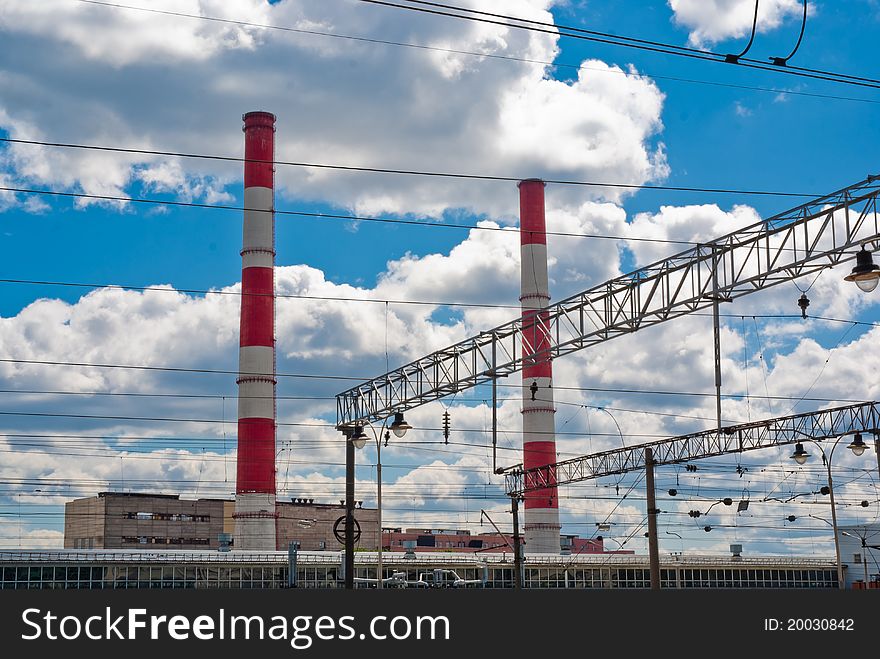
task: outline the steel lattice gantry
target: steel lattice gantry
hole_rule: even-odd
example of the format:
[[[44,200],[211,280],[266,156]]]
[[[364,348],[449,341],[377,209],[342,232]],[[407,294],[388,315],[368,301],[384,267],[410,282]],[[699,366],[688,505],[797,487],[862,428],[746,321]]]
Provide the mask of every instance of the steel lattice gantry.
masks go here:
[[[611,450],[560,462],[535,469],[511,471],[505,474],[505,485],[508,496],[521,496],[526,492],[543,488],[549,484],[562,485],[638,470],[645,469],[645,448],[652,449],[654,466],[672,464],[710,457],[796,443],[806,439],[821,440],[856,432],[880,433],[880,403],[868,402],[848,406],[736,425],[691,434],[625,448]]]
[[[550,347],[533,353],[529,359],[536,361],[551,359],[709,307],[719,298],[729,300],[792,280],[854,258],[857,246],[867,244],[873,249],[880,247],[876,198],[880,195],[880,176],[870,176],[863,181],[770,218],[616,278],[554,304],[524,331],[521,317],[419,359],[337,395],[337,427],[343,428],[367,421],[372,422],[516,372],[527,366],[522,345],[533,346],[550,336]]]

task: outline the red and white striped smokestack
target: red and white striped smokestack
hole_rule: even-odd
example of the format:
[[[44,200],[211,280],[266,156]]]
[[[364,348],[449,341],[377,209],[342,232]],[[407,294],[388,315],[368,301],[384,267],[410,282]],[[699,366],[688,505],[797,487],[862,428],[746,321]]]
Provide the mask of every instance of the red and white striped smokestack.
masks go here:
[[[546,307],[550,300],[549,292],[544,197],[544,182],[538,179],[528,179],[519,182],[521,247],[521,300],[523,335],[523,460],[525,470],[556,462],[555,429],[555,413],[552,384],[552,363],[547,353],[540,354],[551,346],[547,330],[548,313],[539,310]],[[525,494],[525,550],[530,553],[560,553],[560,529],[557,490],[555,486]]]
[[[274,218],[274,146],[275,116],[267,112],[250,112],[243,116],[245,137],[244,202],[241,295],[238,424],[238,444],[234,547],[241,550],[276,550],[276,496],[275,473],[276,440],[275,375]]]

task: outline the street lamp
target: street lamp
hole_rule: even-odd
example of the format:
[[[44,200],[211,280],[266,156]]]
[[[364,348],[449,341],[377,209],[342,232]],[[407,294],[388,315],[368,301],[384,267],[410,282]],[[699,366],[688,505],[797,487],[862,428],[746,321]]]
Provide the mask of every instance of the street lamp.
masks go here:
[[[841,435],[835,441],[830,451],[827,455],[819,442],[810,438],[822,453],[827,472],[828,491],[832,516],[832,524],[836,556],[839,589],[845,589],[838,528],[831,467],[834,451],[841,440],[846,435]],[[855,433],[855,437],[848,447],[857,457],[864,453],[865,446],[860,433]],[[806,462],[808,455],[799,441],[791,458],[801,466]]]
[[[376,442],[377,456],[377,510],[379,535],[378,540],[377,565],[377,588],[383,588],[383,565],[382,558],[383,554],[382,517],[382,502],[381,439],[384,434],[386,444],[391,435],[386,429],[387,418],[379,432],[366,420],[366,424],[370,429]],[[412,426],[406,422],[402,412],[396,412],[394,420],[389,427],[396,437],[403,437]],[[364,431],[364,426],[358,425],[350,439],[353,446],[357,449],[363,449],[369,438]]]
[[[395,418],[390,427],[395,436],[399,438],[404,437],[407,431],[413,427],[405,421],[404,416],[402,412],[395,412]]]
[[[801,442],[797,442],[795,450],[791,457],[797,464],[801,465],[805,464],[806,461],[809,456],[809,454],[805,451]]]
[[[865,292],[871,292],[876,289],[880,280],[880,266],[875,264],[872,257],[872,253],[867,251],[863,244],[861,251],[857,253],[857,262],[851,273],[844,278],[847,281],[855,282],[859,289]]]
[[[856,432],[853,440],[847,447],[849,449],[857,456],[861,456],[867,448],[863,440],[861,433]]]

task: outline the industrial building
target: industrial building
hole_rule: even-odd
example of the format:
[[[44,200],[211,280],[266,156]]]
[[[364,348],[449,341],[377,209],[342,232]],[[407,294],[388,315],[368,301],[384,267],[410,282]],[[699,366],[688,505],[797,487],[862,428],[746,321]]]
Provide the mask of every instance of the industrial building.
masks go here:
[[[67,551],[0,551],[0,589],[229,588],[342,588],[344,560],[340,552],[265,552],[77,550]],[[759,588],[838,589],[836,563],[828,558],[668,556],[661,559],[661,584],[664,589],[728,589]],[[528,554],[524,558],[523,581],[524,588],[647,589],[651,585],[647,555],[570,555]],[[476,580],[485,588],[513,588],[514,560],[510,553],[496,554],[451,553],[409,554],[395,552],[384,554],[384,574],[402,573],[412,580],[435,569],[452,570],[463,579]],[[376,579],[376,553],[356,552],[355,578]],[[370,588],[369,582],[359,582],[355,587]],[[295,578],[290,579],[292,564]]]
[[[65,504],[64,548],[69,549],[178,550],[235,548],[235,501],[230,499],[183,499],[178,495],[119,492],[102,492],[95,496],[77,499]],[[340,547],[332,528],[346,510],[343,504],[316,503],[314,499],[294,498],[289,501],[277,501],[277,538],[274,550],[286,550],[291,542],[297,542],[303,551],[331,551]],[[415,551],[476,552],[509,552],[513,542],[510,534],[487,533],[473,534],[468,530],[384,528],[383,533],[383,550],[402,551],[411,543]],[[359,549],[374,550],[378,547],[378,510],[359,507],[354,512],[361,531],[358,545]],[[568,535],[561,538],[561,544],[572,553],[603,553],[602,539],[586,539]],[[221,543],[221,533],[227,538]]]
[[[195,549],[220,549],[222,533],[229,537],[228,548],[235,548],[235,501],[219,499],[181,499],[178,495],[102,492],[97,495],[68,502],[65,507],[64,548],[69,549],[115,549],[132,550]],[[290,501],[277,501],[277,537],[272,550],[286,550],[291,541],[299,542],[303,550],[324,551],[338,547],[332,527],[345,512],[342,504],[315,503],[313,499],[295,498]],[[360,547],[376,549],[378,541],[378,510],[360,507],[355,510],[355,518],[361,528]]]

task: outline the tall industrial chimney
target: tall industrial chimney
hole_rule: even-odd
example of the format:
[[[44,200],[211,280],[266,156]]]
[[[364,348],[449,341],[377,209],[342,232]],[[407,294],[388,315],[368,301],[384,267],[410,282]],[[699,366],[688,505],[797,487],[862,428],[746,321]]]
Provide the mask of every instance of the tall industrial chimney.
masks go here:
[[[549,305],[547,253],[544,199],[544,182],[538,179],[528,179],[519,182],[520,205],[521,259],[521,300],[523,335],[523,460],[525,470],[556,462],[554,403],[552,385],[552,362],[546,350],[550,347],[547,325],[548,314],[539,310]],[[553,486],[527,493],[525,497],[525,550],[530,553],[561,553],[557,489]]]
[[[241,295],[238,422],[238,444],[234,548],[240,550],[276,550],[276,496],[275,473],[276,438],[275,375],[274,218],[274,146],[275,116],[267,112],[250,112],[243,116],[245,137],[244,202]]]

